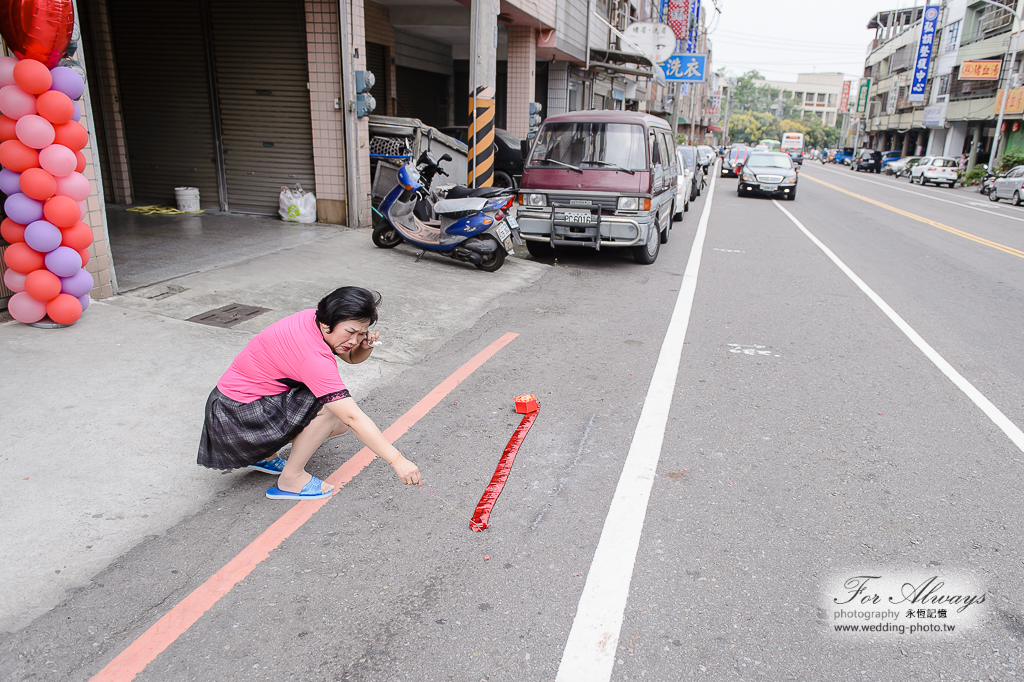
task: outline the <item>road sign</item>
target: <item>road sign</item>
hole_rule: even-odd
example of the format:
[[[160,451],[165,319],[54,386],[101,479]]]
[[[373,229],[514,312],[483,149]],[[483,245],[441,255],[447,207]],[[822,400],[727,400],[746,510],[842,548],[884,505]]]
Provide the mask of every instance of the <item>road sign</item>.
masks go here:
[[[628,40],[622,40],[622,51],[642,54],[655,63],[660,64],[670,57],[675,46],[676,39],[671,28],[667,25],[647,22],[638,22],[627,27],[623,33]]]
[[[674,54],[663,63],[666,81],[670,82],[693,83],[705,82],[707,75],[707,54]]]

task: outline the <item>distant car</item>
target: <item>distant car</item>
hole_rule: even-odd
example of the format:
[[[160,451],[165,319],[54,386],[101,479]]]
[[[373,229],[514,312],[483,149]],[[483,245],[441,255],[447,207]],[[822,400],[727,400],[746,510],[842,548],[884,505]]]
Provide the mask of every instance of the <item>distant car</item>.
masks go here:
[[[805,151],[798,149],[789,149],[784,151],[789,155],[791,159],[795,164],[802,165],[805,155]]]
[[[785,153],[752,152],[741,169],[737,192],[740,197],[756,194],[766,194],[770,196],[781,196],[789,200],[795,200],[798,177],[798,173],[789,155]]]
[[[885,152],[882,152],[881,168],[884,170],[887,166],[891,162],[899,160],[902,156],[902,152],[898,151],[889,151]]]
[[[918,156],[907,156],[888,163],[884,168],[884,172],[889,175],[894,175],[900,177],[909,171],[922,157]]]
[[[922,185],[933,183],[937,185],[946,184],[951,188],[955,186],[958,179],[958,163],[955,158],[937,156],[923,158],[911,170],[910,182]]]
[[[495,128],[494,140],[496,152],[494,162],[493,186],[516,189],[523,173],[524,163],[521,148],[521,142],[519,138],[503,129]],[[450,126],[439,128],[441,132],[467,144],[468,126]]]
[[[701,163],[704,167],[705,174],[709,169],[710,165],[715,157],[715,153],[713,147],[698,144],[697,149]]]
[[[760,152],[765,152],[770,151],[768,146],[759,144],[753,148],[753,151]]]
[[[854,171],[860,171],[865,170],[869,172],[881,173],[881,152],[874,150],[862,149],[852,163],[851,166]]]
[[[740,146],[729,150],[726,155],[723,161],[720,173],[721,177],[738,177],[737,168],[743,164],[750,152],[749,148]]]
[[[703,167],[699,162],[699,158],[697,150],[694,146],[681,145],[676,148],[682,153],[684,161],[688,168],[692,168],[693,172],[691,191],[689,200],[693,201],[699,196],[701,183],[704,179],[704,174]]]
[[[990,201],[998,202],[1000,198],[1011,199],[1014,205],[1020,205],[1024,194],[1024,166],[1016,166],[1003,175],[996,178],[988,194]]]
[[[677,147],[675,151],[677,158],[677,163],[680,171],[677,175],[677,196],[675,204],[676,209],[676,213],[672,218],[676,220],[682,220],[684,212],[689,211],[690,198],[693,191],[693,182],[695,174],[695,169],[688,165],[681,149]]]

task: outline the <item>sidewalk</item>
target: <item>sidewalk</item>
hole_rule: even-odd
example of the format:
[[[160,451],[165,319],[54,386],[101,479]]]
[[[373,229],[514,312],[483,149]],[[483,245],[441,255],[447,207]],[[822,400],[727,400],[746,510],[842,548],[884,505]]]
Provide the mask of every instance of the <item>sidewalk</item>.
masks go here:
[[[342,376],[357,400],[394,378],[501,303],[500,299],[541,278],[549,266],[513,257],[496,273],[483,273],[470,266],[430,255],[415,263],[416,250],[404,245],[389,251],[373,247],[369,230],[336,231],[245,261],[186,276],[95,303],[75,326],[60,330],[37,329],[14,322],[0,324],[0,344],[4,359],[6,396],[0,416],[0,428],[6,436],[0,446],[0,480],[4,485],[0,567],[8,581],[0,597],[0,632],[17,630],[58,603],[66,591],[82,584],[148,535],[161,534],[247,472],[216,472],[194,464],[206,397],[224,370],[253,335],[278,319],[315,305],[322,296],[340,285],[353,284],[379,290],[384,298],[377,327],[383,343],[363,365],[342,367]],[[187,318],[234,302],[271,310],[227,330],[189,322]]]

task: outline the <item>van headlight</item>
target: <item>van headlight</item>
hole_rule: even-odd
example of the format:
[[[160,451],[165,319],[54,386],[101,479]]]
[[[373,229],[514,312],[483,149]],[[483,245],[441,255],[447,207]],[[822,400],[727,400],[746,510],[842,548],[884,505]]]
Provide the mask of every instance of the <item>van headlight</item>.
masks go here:
[[[522,205],[533,207],[543,207],[547,206],[546,195],[542,194],[522,194]]]
[[[617,210],[638,210],[639,200],[637,197],[619,197],[617,201]]]

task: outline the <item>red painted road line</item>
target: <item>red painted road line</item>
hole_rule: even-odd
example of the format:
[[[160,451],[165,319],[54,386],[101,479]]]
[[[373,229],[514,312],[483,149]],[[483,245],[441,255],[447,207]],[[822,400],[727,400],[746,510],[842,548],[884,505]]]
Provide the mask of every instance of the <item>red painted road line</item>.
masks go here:
[[[515,457],[527,434],[539,414],[535,411],[525,415],[507,445],[492,478],[478,504],[469,527],[475,532],[480,532],[488,527],[489,515],[509,476]]]
[[[190,627],[222,597],[244,578],[277,547],[334,497],[298,502],[221,569],[180,602],[92,678],[89,682],[129,682]],[[403,435],[457,386],[519,334],[506,333],[458,369],[385,430],[383,434],[392,443]],[[371,451],[364,447],[325,480],[339,489],[349,482],[376,457]]]

